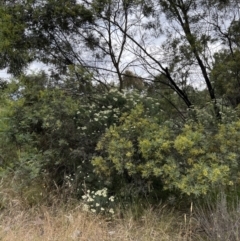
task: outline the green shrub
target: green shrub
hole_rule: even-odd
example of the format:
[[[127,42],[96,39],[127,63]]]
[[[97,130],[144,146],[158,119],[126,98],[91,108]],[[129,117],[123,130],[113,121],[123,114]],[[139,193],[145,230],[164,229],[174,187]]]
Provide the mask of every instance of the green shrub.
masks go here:
[[[160,123],[156,118],[146,115],[147,109],[142,104],[138,104],[130,113],[124,113],[120,119],[120,124],[111,126],[106,132],[98,143],[97,150],[99,154],[93,157],[92,162],[95,167],[96,173],[109,179],[118,182],[124,179],[126,183],[134,184],[140,190],[145,193],[150,190],[154,191],[158,191],[159,185],[155,188],[154,183],[159,182],[162,186],[163,190],[168,190],[178,193],[197,196],[206,194],[213,189],[239,183],[239,157],[240,120],[236,119],[223,123],[216,124],[209,130],[209,123],[201,123],[201,117],[196,121],[187,121],[185,124],[177,126],[172,120]]]

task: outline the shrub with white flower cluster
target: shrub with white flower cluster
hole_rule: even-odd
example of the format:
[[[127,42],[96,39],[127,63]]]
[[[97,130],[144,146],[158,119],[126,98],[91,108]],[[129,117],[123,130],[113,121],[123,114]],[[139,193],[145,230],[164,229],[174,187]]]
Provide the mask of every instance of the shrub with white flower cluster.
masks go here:
[[[113,215],[114,213],[113,204],[115,200],[115,197],[113,196],[108,197],[108,190],[107,188],[103,188],[103,189],[95,191],[93,191],[87,190],[85,194],[85,195],[82,196],[83,202],[83,209],[84,211],[88,211],[94,213],[102,213],[109,214]]]
[[[118,191],[118,186],[112,185],[114,178],[106,179],[96,175],[95,168],[91,161],[94,155],[99,155],[98,150],[96,154],[96,147],[98,142],[107,130],[113,126],[118,126],[123,119],[123,112],[125,117],[129,115],[132,109],[140,103],[143,103],[145,110],[144,115],[149,118],[152,116],[157,117],[157,115],[162,115],[161,109],[156,99],[148,97],[146,93],[134,91],[126,91],[120,92],[116,89],[112,88],[109,92],[96,94],[95,97],[97,101],[82,101],[79,105],[73,117],[73,121],[76,128],[74,134],[77,140],[74,145],[74,148],[69,148],[70,151],[68,165],[71,167],[67,169],[71,174],[65,177],[65,182],[75,196],[81,198],[84,192],[82,190],[86,186],[91,190],[98,190],[104,187],[111,188],[112,193]],[[115,183],[119,183],[117,179]]]

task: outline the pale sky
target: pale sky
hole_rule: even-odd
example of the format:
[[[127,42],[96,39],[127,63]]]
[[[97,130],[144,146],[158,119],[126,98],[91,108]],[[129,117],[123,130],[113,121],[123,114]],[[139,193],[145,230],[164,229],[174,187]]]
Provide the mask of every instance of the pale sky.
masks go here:
[[[26,73],[39,72],[40,70],[44,70],[47,71],[47,66],[42,63],[36,62],[37,61],[33,62],[33,63],[29,65],[28,70],[27,68]],[[7,73],[7,69],[3,69],[1,70],[0,68],[0,79],[8,80],[11,79],[11,75]]]
[[[9,79],[10,77],[9,73],[8,75],[6,70],[7,69],[3,70],[0,70],[0,79]]]

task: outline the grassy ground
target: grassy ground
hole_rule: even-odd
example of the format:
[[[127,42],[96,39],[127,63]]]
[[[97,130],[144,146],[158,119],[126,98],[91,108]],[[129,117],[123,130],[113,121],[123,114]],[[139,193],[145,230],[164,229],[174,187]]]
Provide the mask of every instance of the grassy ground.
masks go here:
[[[191,235],[189,228],[189,221],[185,222],[179,213],[171,211],[165,207],[160,207],[154,211],[150,208],[144,211],[138,220],[134,220],[132,211],[127,211],[121,219],[117,213],[112,219],[94,214],[88,213],[82,211],[81,205],[74,205],[68,208],[59,206],[49,207],[43,206],[27,209],[29,210],[21,210],[16,207],[11,210],[5,210],[1,212],[0,219],[0,240],[9,241],[36,241],[40,240],[63,241],[73,240],[96,241],[132,240],[139,241],[160,240],[164,241],[171,240],[191,240]]]
[[[233,205],[228,204],[226,196],[221,194],[215,202],[210,201],[206,201],[204,205],[200,206],[194,203],[184,211],[180,211],[166,205],[160,204],[154,208],[150,206],[143,208],[139,203],[124,209],[116,207],[114,216],[105,216],[83,211],[83,207],[82,203],[76,200],[60,201],[64,199],[59,194],[54,196],[48,195],[48,201],[42,201],[29,205],[29,199],[26,201],[26,193],[22,197],[5,187],[0,190],[0,240],[3,241],[69,241],[170,241],[240,241],[240,206],[238,201],[233,202]]]

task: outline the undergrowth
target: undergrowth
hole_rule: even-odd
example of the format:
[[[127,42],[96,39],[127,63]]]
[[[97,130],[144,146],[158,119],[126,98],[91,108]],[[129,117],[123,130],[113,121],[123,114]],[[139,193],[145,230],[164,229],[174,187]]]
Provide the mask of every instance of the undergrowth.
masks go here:
[[[68,194],[59,190],[43,193],[41,198],[34,204],[30,198],[26,198],[22,195],[9,187],[4,186],[2,182],[0,189],[0,202],[1,206],[0,217],[0,240],[7,241],[23,240],[28,241],[48,240],[55,241],[73,241],[77,240],[86,241],[114,241],[125,240],[146,241],[153,240],[170,241],[174,240],[179,241],[236,241],[240,240],[239,230],[240,224],[239,212],[240,208],[239,201],[229,202],[226,195],[222,193],[214,201],[206,198],[202,204],[198,202],[192,202],[190,206],[184,210],[180,210],[162,202],[156,206],[143,204],[139,201],[124,206],[120,203],[116,203],[114,209],[114,214],[106,213],[94,213],[90,210],[86,211],[84,208],[84,200],[78,200],[70,197],[66,198]]]

